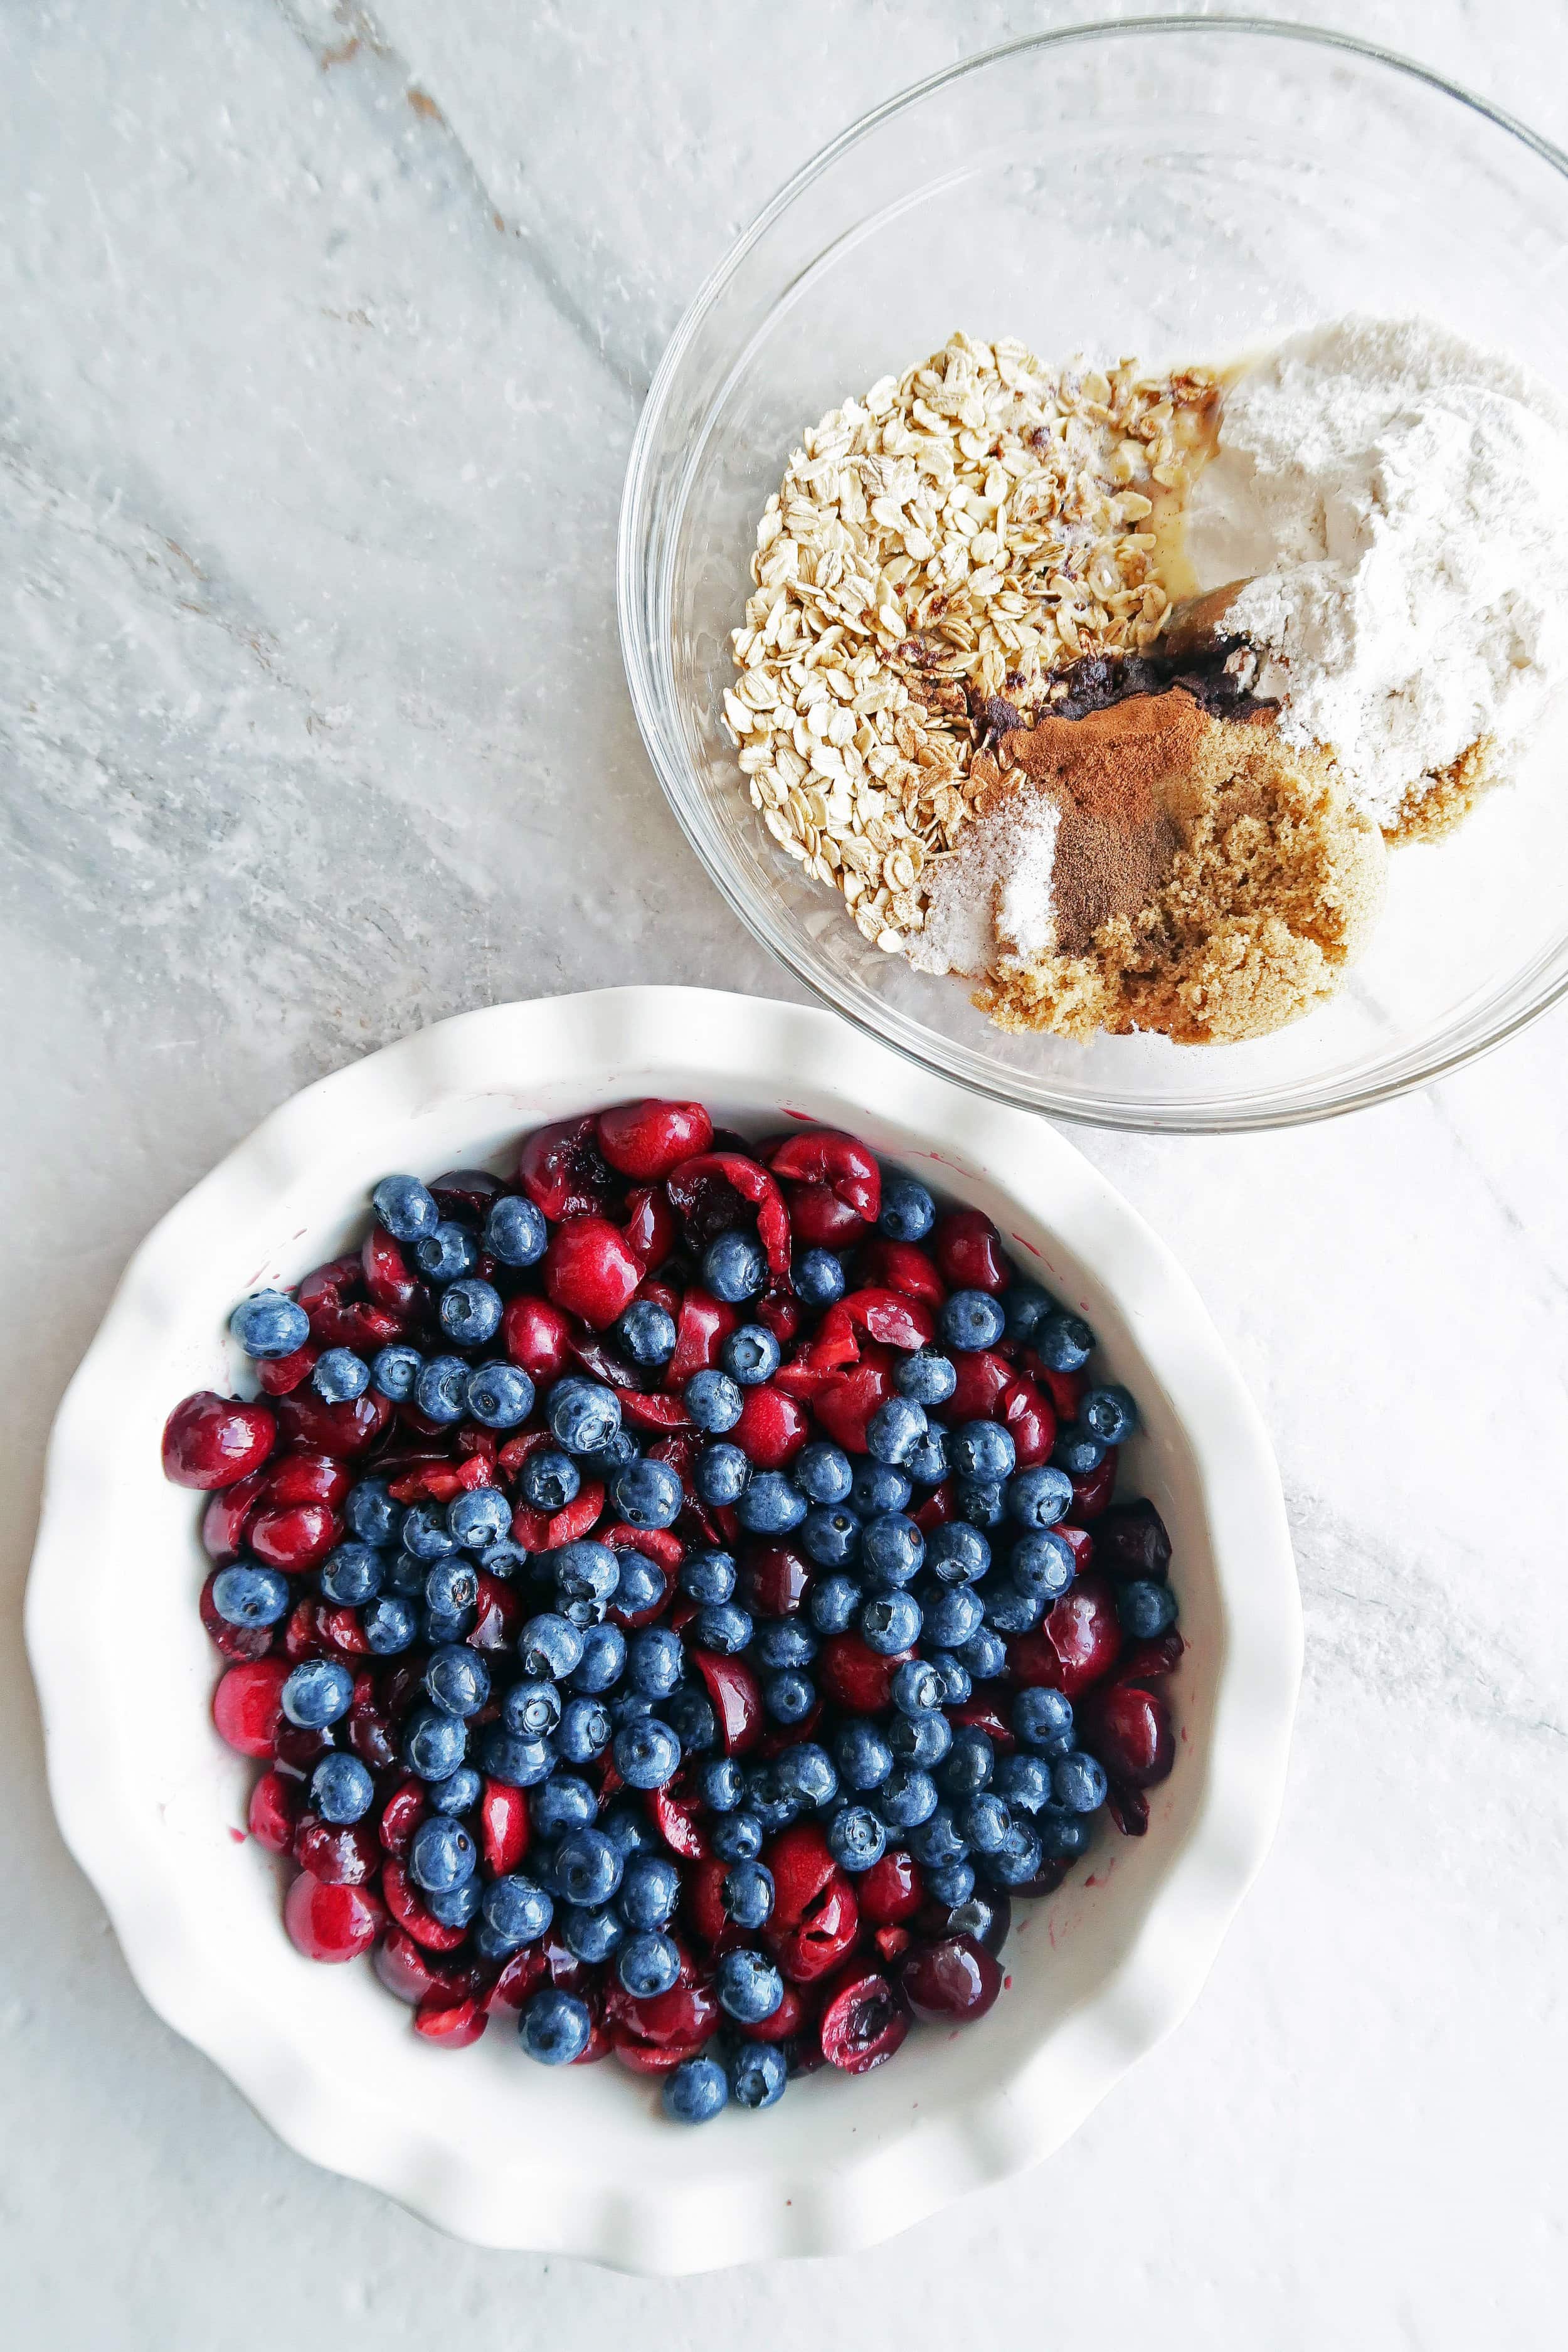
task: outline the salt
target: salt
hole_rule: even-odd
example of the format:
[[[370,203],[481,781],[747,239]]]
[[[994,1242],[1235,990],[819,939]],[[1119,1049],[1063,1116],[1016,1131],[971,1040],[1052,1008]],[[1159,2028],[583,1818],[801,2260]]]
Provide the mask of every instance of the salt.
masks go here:
[[[973,816],[961,833],[957,850],[933,870],[922,930],[910,936],[909,959],[919,971],[938,975],[953,972],[977,978],[1010,960],[1022,961],[1050,951],[1055,937],[1051,888],[1059,813],[1057,803],[1044,794],[1015,793],[998,795],[982,814]]]

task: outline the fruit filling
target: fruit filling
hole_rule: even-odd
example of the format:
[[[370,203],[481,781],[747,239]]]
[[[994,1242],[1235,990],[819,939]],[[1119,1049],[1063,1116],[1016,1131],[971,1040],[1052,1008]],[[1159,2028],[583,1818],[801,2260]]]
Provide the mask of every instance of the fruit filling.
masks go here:
[[[775,2104],[791,2079],[824,2065],[860,2074],[891,2059],[915,2021],[958,2026],[991,2010],[1014,1899],[1047,1896],[1093,1843],[1102,1814],[1135,1836],[1176,1753],[1165,1685],[1183,1654],[1166,1529],[1151,1500],[1117,1492],[1120,1453],[1139,1424],[1133,1398],[1097,1371],[1093,1330],[1010,1258],[994,1226],[836,1130],[805,1128],[757,1143],[718,1129],[700,1104],[642,1100],[531,1134],[506,1179],[480,1170],[381,1181],[360,1249],[236,1307],[229,1326],[259,1393],[189,1395],[167,1417],[165,1475],[205,1494],[201,1619],[226,1664],[212,1701],[218,1733],[261,1768],[248,1801],[251,1836],[292,1865],[282,1924],[300,1952],[325,1963],[365,1956],[427,2042],[461,2049],[500,2021],[540,2064],[618,2061],[660,2081],[664,2111],[683,2123]]]

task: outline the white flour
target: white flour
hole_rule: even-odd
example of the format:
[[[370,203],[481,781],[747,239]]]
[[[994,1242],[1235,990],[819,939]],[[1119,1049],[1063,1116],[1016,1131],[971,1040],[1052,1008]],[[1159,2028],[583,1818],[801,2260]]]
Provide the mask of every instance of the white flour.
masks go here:
[[[1000,796],[991,808],[964,826],[956,852],[935,867],[922,930],[910,936],[909,957],[915,969],[935,974],[954,972],[978,977],[1011,957],[1024,960],[1050,950],[1055,936],[1051,887],[1059,812],[1051,799],[1032,793]]]
[[[1218,453],[1199,476],[1190,513],[1188,549],[1203,589],[1257,574],[1233,608],[1233,623],[1268,654],[1258,690],[1284,698],[1281,732],[1335,751],[1355,800],[1382,824],[1392,825],[1411,786],[1447,766],[1481,736],[1495,736],[1505,757],[1536,724],[1551,694],[1568,681],[1568,409],[1531,373],[1427,322],[1347,318],[1289,340],[1234,384],[1224,402]]]

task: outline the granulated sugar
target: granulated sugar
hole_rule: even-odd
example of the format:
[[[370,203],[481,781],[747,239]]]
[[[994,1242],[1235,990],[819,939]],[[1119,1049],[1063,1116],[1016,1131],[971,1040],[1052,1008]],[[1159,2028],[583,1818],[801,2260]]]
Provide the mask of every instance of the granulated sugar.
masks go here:
[[[1000,962],[1049,953],[1055,942],[1051,885],[1060,814],[1055,803],[1043,796],[1003,794],[964,827],[958,852],[934,866],[923,929],[910,935],[910,960],[922,972],[980,977]]]
[[[1253,576],[1227,620],[1266,654],[1257,690],[1281,698],[1280,733],[1287,741],[1331,750],[1355,803],[1388,831],[1489,738],[1493,766],[1501,772],[1555,691],[1568,683],[1568,571],[1563,557],[1563,517],[1568,510],[1568,411],[1548,385],[1521,367],[1426,321],[1348,319],[1289,341],[1235,383],[1225,398],[1217,453],[1197,480],[1189,515],[1188,552],[1203,589]]]

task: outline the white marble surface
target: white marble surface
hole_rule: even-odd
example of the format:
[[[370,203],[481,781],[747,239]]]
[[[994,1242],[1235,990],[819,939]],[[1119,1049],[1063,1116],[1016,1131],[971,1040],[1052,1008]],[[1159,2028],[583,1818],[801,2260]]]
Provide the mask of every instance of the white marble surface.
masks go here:
[[[801,0],[790,10],[677,0],[378,0],[374,21],[319,0],[36,4],[0,10],[0,520],[8,622],[0,635],[7,1112],[1,1748],[10,1801],[0,1818],[0,2277],[16,2352],[214,2352],[421,2344],[810,2342],[825,2350],[1005,2339],[1228,2348],[1531,2346],[1557,2339],[1564,2280],[1563,1945],[1568,1920],[1568,1640],[1562,1526],[1568,1273],[1563,1014],[1430,1094],[1310,1133],[1217,1143],[1079,1138],[1184,1257],[1246,1367],[1277,1438],[1299,1541],[1309,1656],[1290,1801],[1277,1850],[1194,2016],[1049,2168],[870,2256],[663,2284],[464,2249],[289,2155],[142,2003],[49,1816],[18,1616],[47,1423],[130,1248],[153,1219],[268,1108],[309,1077],[449,1010],[596,982],[654,977],[784,990],[695,869],[650,780],[619,677],[609,579],[620,472],[647,372],[696,280],[785,171],[869,102],[990,38],[1114,9],[975,0]],[[1565,0],[1344,0],[1300,12],[1409,49],[1568,142]]]

